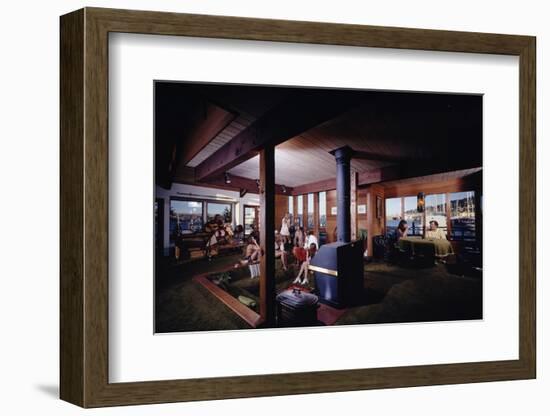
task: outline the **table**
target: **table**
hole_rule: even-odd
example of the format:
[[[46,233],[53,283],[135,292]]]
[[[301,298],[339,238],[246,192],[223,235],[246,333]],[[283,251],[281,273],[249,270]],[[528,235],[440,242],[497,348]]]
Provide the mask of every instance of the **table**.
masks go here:
[[[400,250],[408,252],[413,256],[438,257],[444,257],[455,253],[454,252],[451,243],[445,239],[426,239],[411,237],[403,237],[398,242],[398,246]]]

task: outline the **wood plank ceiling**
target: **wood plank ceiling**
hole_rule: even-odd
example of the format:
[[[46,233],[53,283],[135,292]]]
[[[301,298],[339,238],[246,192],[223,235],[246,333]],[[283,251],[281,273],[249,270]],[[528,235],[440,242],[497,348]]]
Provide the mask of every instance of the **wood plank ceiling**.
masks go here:
[[[478,96],[454,94],[397,93],[368,91],[357,91],[361,96],[361,105],[346,113],[312,128],[277,146],[275,154],[277,184],[293,187],[335,178],[336,171],[334,157],[328,152],[344,145],[350,146],[356,151],[372,154],[372,159],[352,159],[352,168],[362,173],[379,168],[398,164],[438,166],[440,172],[480,167],[482,160],[482,111],[482,98]],[[188,85],[194,96],[199,96],[234,114],[235,118],[220,131],[187,163],[179,165],[174,178],[189,176],[189,170],[196,167],[268,111],[289,96],[293,88],[260,87],[232,85]],[[228,174],[255,180],[259,175],[259,157],[255,156],[228,170]]]

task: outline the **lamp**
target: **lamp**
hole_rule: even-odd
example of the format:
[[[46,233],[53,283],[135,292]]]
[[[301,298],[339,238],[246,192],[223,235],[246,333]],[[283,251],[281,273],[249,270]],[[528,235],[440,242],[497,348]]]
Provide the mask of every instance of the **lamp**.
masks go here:
[[[225,171],[224,176],[225,184],[229,184],[231,183],[231,179],[228,173],[226,172]]]
[[[417,211],[420,213],[424,212],[425,206],[425,196],[423,192],[419,192],[417,196]]]

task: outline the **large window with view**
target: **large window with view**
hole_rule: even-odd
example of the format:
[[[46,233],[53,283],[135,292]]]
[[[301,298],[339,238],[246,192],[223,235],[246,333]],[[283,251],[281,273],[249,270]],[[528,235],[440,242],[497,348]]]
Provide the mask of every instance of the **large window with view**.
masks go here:
[[[327,215],[326,210],[326,193],[324,190],[323,192],[319,192],[319,226],[322,228],[326,228]]]
[[[452,193],[449,195],[450,207],[450,217],[451,229],[450,236],[452,240],[461,241],[475,241],[476,237],[475,216],[475,191],[467,191],[463,192]]]
[[[288,211],[290,219],[290,223],[293,224],[294,220],[294,200],[293,196],[289,196],[288,199]]]
[[[232,205],[227,203],[221,203],[207,202],[207,221],[209,222],[213,220],[218,216],[221,216],[225,224],[226,223],[232,223]]]
[[[437,225],[439,229],[443,230],[444,234],[447,235],[447,222],[446,199],[446,194],[433,194],[431,195],[427,195],[425,199],[426,225],[429,225],[431,221],[436,221]]]
[[[203,202],[199,201],[195,201],[172,199],[170,201],[170,241],[173,243],[179,234],[187,234],[200,231],[203,226]]]
[[[386,223],[386,234],[389,236],[395,236],[395,232],[399,223],[402,219],[402,198],[387,198],[385,201]]]
[[[421,236],[423,235],[423,225],[424,216],[423,212],[418,212],[418,198],[414,196],[403,197],[403,203],[404,207],[403,216],[405,221],[406,219],[408,226],[408,235]]]
[[[299,226],[303,226],[303,195],[299,195],[298,197],[297,195],[297,214],[296,219],[298,220]]]
[[[315,226],[314,221],[314,194],[310,192],[307,196],[308,200],[307,207],[307,228],[312,230]]]

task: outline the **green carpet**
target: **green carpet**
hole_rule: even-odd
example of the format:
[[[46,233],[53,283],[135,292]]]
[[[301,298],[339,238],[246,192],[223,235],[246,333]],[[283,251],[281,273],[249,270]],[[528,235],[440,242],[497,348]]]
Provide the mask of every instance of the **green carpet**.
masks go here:
[[[382,263],[371,263],[365,266],[365,274],[363,299],[360,305],[348,309],[337,321],[336,325],[409,322],[482,319],[482,279],[463,277],[450,273],[443,264],[424,269],[410,269]],[[198,274],[216,272],[231,266],[237,261],[238,256],[217,257],[211,261],[201,260],[184,264],[178,264],[165,260],[157,264],[156,305],[156,332],[172,332],[226,330],[249,328],[246,323],[201,285],[193,281],[192,277]],[[236,297],[241,294],[257,301],[259,294],[259,279],[249,279],[246,267],[238,271],[232,271],[231,294]],[[278,293],[288,287],[298,272],[291,266],[287,272],[283,271],[280,262],[277,260],[276,275],[276,287]]]

